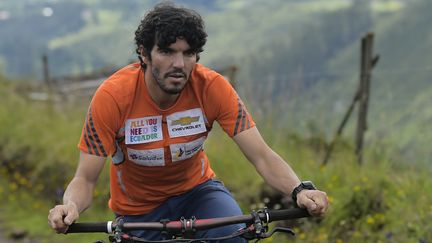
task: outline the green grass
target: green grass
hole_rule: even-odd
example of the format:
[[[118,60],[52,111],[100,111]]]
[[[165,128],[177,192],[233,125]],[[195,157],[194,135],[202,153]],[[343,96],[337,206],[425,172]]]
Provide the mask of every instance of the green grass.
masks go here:
[[[37,195],[26,190],[22,190],[9,184],[9,188],[3,188],[0,195],[6,199],[0,208],[3,213],[1,216],[3,226],[9,231],[25,232],[30,238],[38,240],[38,242],[93,242],[102,239],[106,239],[108,235],[102,234],[75,235],[71,234],[69,235],[57,234],[49,228],[47,221],[48,210],[55,205],[53,201],[45,200]],[[113,216],[106,208],[90,208],[89,211],[81,216],[80,220],[85,221],[112,220]],[[0,180],[0,185],[7,185],[8,181]]]

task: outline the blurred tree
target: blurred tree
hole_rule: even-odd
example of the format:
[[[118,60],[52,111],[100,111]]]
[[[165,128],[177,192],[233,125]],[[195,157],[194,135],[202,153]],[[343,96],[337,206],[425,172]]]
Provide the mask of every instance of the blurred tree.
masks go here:
[[[2,39],[0,43],[0,55],[7,61],[5,69],[6,73],[10,75],[35,75],[39,73],[38,66],[41,55],[46,50],[46,46],[50,39],[62,35],[79,30],[84,24],[84,22],[77,13],[81,13],[85,6],[78,2],[57,2],[52,4],[48,4],[35,2],[22,6],[22,12],[11,13],[11,17],[0,22],[0,35]],[[52,11],[52,15],[43,15],[44,8],[49,11]]]
[[[281,35],[275,35],[277,38],[267,35],[267,43],[257,50],[260,50],[251,54],[251,57],[247,57],[247,63],[246,67],[250,67],[248,76],[250,80],[254,80],[263,85],[267,84],[268,77],[272,77],[276,83],[274,87],[274,95],[278,95],[278,91],[287,91],[279,89],[282,87],[289,87],[294,85],[302,87],[308,87],[320,80],[330,78],[326,72],[326,63],[341,50],[354,42],[357,42],[361,36],[371,28],[372,24],[370,1],[367,1],[354,1],[350,7],[338,11],[320,14],[304,25],[302,30],[291,33],[287,32],[285,38],[281,38]]]

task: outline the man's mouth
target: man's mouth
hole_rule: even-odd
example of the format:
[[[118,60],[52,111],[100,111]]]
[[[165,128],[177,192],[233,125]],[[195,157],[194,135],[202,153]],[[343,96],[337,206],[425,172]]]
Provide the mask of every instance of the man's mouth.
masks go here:
[[[170,72],[172,73],[168,73],[167,76],[168,77],[174,78],[175,79],[179,79],[186,78],[186,75],[182,72]]]
[[[180,73],[176,73],[174,74],[170,74],[169,77],[178,78],[183,78],[186,76]]]

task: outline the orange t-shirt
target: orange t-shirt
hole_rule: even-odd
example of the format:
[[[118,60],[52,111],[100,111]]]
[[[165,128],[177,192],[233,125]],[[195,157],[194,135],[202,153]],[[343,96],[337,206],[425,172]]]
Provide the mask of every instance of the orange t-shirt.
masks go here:
[[[87,153],[104,157],[110,156],[112,161],[110,168],[110,197],[109,206],[115,212],[122,215],[134,215],[148,213],[170,197],[184,193],[196,186],[215,176],[202,146],[215,119],[230,137],[255,126],[255,124],[235,91],[223,76],[199,64],[194,67],[190,78],[175,104],[166,110],[162,110],[154,103],[149,95],[144,79],[144,73],[138,62],[123,68],[107,79],[97,90],[90,105],[79,145],[80,150]]]

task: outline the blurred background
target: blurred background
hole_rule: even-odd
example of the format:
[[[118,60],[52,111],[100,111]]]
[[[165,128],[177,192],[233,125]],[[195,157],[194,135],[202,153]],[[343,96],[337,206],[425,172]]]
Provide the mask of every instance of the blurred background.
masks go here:
[[[432,238],[432,183],[430,179],[432,151],[429,146],[432,139],[432,54],[432,1],[421,0],[177,0],[173,3],[196,9],[204,18],[209,37],[199,62],[222,73],[231,81],[252,114],[267,142],[288,161],[302,179],[311,179],[330,196],[331,205],[328,215],[321,219],[299,220],[288,224],[298,233],[296,237],[275,236],[266,242],[429,242]],[[55,235],[46,224],[48,210],[61,200],[62,194],[75,170],[78,153],[77,145],[86,111],[93,92],[104,79],[121,67],[135,61],[134,32],[145,13],[159,1],[151,0],[19,0],[0,0],[0,200],[0,242],[89,242],[106,237],[102,235]],[[206,150],[218,175],[233,192],[245,212],[265,205],[272,208],[288,207],[276,192],[265,186],[232,141],[216,126],[206,144]],[[107,165],[97,187],[93,206],[82,215],[81,221],[109,220],[113,217],[106,204],[109,193]],[[361,41],[369,35],[369,50],[362,49]],[[359,98],[358,94],[366,94],[366,100]],[[362,60],[370,67],[365,70]]]

